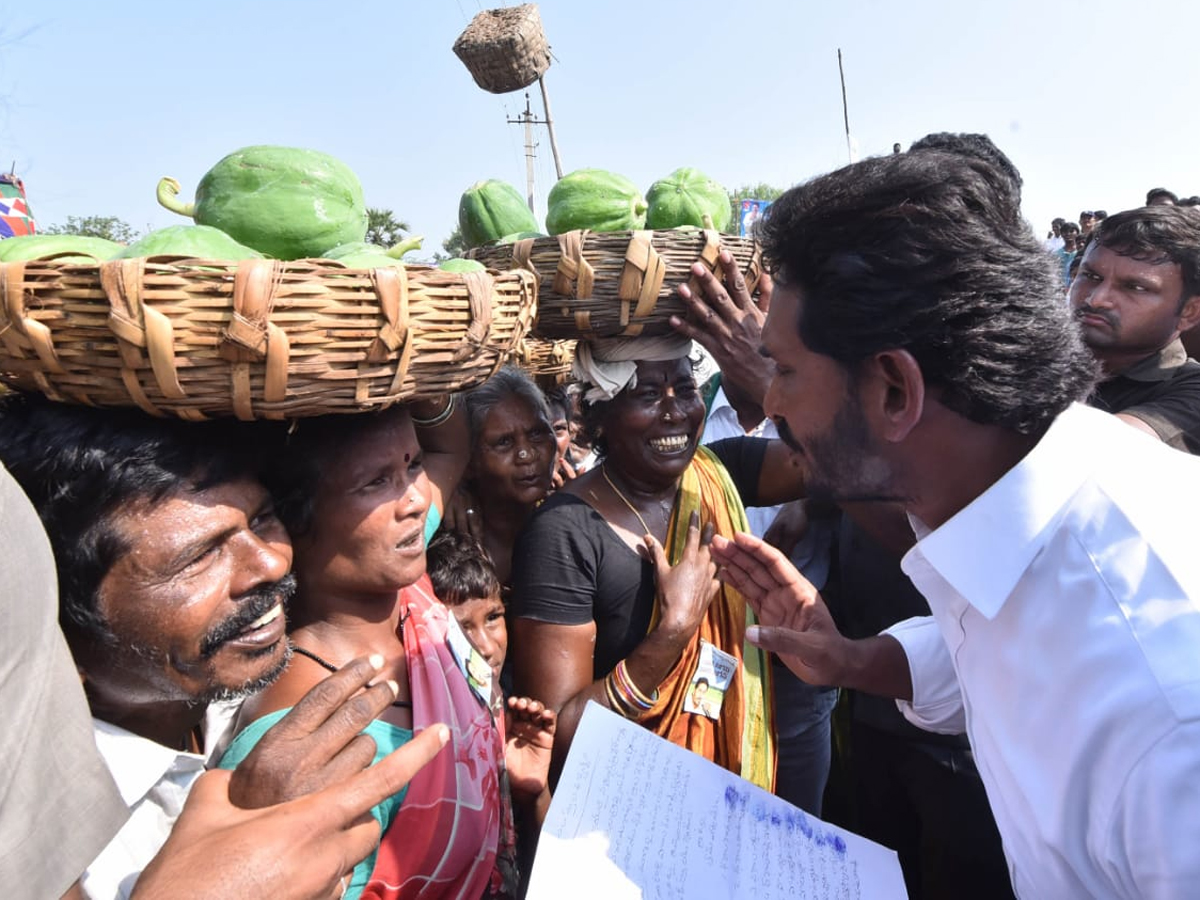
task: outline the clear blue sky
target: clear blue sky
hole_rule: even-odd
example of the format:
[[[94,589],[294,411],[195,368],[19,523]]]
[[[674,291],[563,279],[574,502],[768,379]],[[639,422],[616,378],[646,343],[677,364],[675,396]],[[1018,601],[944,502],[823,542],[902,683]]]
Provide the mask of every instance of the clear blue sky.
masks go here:
[[[935,0],[833,2],[676,0],[544,0],[539,5],[556,60],[546,77],[565,169],[596,166],[623,173],[644,187],[681,165],[697,166],[728,187],[763,181],[786,186],[846,162],[836,51],[843,49],[852,132],[863,155],[885,153],[930,131],[985,131],[1010,155],[1025,177],[1025,215],[1043,231],[1053,216],[1139,205],[1148,187],[1163,185],[1181,194],[1200,193],[1200,126],[1192,106],[1198,85],[1192,45],[1200,30],[1200,5],[1176,0],[970,3]],[[243,145],[265,143],[317,148],[343,159],[360,175],[370,205],[391,208],[435,249],[455,225],[460,192],[476,180],[498,176],[524,189],[525,165],[521,128],[504,122],[524,109],[522,94],[492,95],[479,90],[449,48],[475,12],[488,5],[477,0],[285,2],[44,2],[6,7],[0,59],[0,166],[15,161],[37,218],[44,226],[74,215],[116,215],[140,230],[181,222],[153,200],[158,177],[175,175],[188,199],[202,174],[223,155]],[[537,163],[539,218],[554,175],[548,139],[541,129]]]

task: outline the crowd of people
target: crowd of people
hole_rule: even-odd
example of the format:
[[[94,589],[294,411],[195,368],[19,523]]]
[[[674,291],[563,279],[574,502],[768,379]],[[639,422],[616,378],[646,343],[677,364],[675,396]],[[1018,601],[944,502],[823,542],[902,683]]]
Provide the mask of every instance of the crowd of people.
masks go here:
[[[1021,175],[985,136],[940,134],[801,184],[775,202],[757,231],[770,270],[752,290],[727,251],[714,272],[697,264],[671,334],[579,342],[571,386],[547,391],[512,366],[471,391],[371,413],[278,423],[184,422],[8,394],[0,406],[0,522],[11,549],[4,559],[5,802],[0,875],[23,895],[53,897],[520,897],[556,783],[587,702],[596,703],[800,806],[897,850],[911,897],[1186,897],[1200,875],[1200,629],[1200,575],[1190,515],[1200,492],[1200,367],[1183,345],[1200,327],[1200,209],[1157,188],[1141,208],[1056,222],[1047,243],[1021,217]]]

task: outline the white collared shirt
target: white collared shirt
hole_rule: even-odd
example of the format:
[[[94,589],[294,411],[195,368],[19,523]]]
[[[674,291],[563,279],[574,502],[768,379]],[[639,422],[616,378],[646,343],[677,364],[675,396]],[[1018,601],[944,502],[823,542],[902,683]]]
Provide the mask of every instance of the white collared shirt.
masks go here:
[[[174,750],[101,720],[93,719],[96,743],[130,812],[127,822],[83,874],[82,887],[85,896],[94,900],[128,900],[139,875],[165,843],[195,781],[206,769],[206,760],[215,762],[228,737],[239,704],[212,704],[205,719],[206,746],[204,755]]]
[[[936,731],[967,731],[1005,846],[1014,888],[1022,898],[1187,897],[1200,891],[1200,538],[1195,517],[1200,505],[1200,458],[1169,448],[1105,413],[1077,405],[1064,412],[1026,458],[943,526],[932,531],[913,521],[920,542],[906,555],[902,567],[929,602],[933,617],[907,620],[888,630],[905,648],[913,680],[913,701],[899,707],[914,724]]]

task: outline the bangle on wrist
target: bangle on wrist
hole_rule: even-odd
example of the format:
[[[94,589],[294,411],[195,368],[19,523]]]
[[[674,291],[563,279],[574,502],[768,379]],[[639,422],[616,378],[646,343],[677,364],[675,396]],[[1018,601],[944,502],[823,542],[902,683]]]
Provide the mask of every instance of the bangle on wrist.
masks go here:
[[[651,710],[658,697],[657,689],[651,698],[635,686],[629,676],[623,659],[614,668],[604,679],[604,688],[610,707],[616,712],[626,718],[635,720]]]
[[[439,426],[448,420],[452,415],[457,405],[457,394],[451,393],[445,407],[440,413],[430,418],[420,418],[411,414],[411,419],[415,427],[420,427],[427,428]]]

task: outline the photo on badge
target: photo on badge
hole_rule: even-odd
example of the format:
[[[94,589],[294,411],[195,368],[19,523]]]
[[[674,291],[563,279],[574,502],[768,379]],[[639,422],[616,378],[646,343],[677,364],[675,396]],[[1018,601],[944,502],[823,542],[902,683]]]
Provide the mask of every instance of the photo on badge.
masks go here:
[[[691,679],[683,704],[683,711],[689,713],[703,715],[714,720],[718,718],[725,693],[728,689],[739,664],[735,657],[720,650],[707,641],[702,639],[697,667]]]

